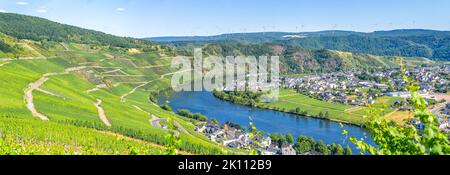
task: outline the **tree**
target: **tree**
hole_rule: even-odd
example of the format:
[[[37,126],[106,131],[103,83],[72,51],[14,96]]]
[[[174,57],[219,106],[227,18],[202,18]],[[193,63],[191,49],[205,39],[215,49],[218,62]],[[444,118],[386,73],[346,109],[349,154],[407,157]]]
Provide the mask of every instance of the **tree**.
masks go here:
[[[172,111],[172,109],[169,105],[169,103],[167,100],[166,102],[161,108],[167,111]]]
[[[287,141],[286,137],[281,134],[275,133],[271,134],[270,135],[272,142],[277,143],[280,148],[283,144],[287,143]]]
[[[328,150],[323,141],[321,140],[320,140],[316,143],[315,147],[315,151],[322,153],[325,155],[328,155]]]
[[[324,118],[325,118],[329,119],[330,117],[329,112],[327,110],[325,114],[324,113]]]
[[[214,118],[213,117],[210,121],[215,124],[219,124],[219,122]]]
[[[208,118],[205,116],[199,113],[197,113],[193,115],[193,119],[201,121],[208,121]]]
[[[293,147],[299,155],[304,154],[310,152],[315,149],[314,148],[315,144],[316,144],[313,138],[308,138],[305,136],[299,136],[297,139],[297,140]]]
[[[353,153],[350,147],[347,145],[345,150],[344,151],[344,155],[353,155]]]
[[[336,149],[335,154],[338,155],[344,155],[344,151],[345,152],[342,146],[339,144]]]
[[[291,144],[294,143],[294,139],[291,133],[288,133],[286,136],[286,141]]]

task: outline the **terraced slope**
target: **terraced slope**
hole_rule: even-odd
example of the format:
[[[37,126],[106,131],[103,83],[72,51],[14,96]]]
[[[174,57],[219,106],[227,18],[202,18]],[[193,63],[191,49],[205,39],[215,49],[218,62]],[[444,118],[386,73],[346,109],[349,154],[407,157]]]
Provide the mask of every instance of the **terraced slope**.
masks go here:
[[[163,146],[128,137],[118,134],[110,132],[103,132],[92,129],[54,122],[44,122],[34,119],[10,118],[0,117],[0,131],[1,135],[0,144],[0,155],[49,155],[53,154],[64,155],[90,155],[94,154],[109,155],[119,154],[122,155],[145,154],[153,155],[158,154],[162,154]],[[187,154],[185,151],[181,153]]]
[[[190,152],[197,153],[220,154],[223,148],[210,142],[203,136],[193,131],[193,125],[179,118],[175,114],[165,111],[147,100],[151,90],[158,90],[168,82],[168,76],[172,74],[170,69],[155,68],[152,64],[138,65],[142,67],[149,66],[148,68],[137,68],[118,63],[124,60],[132,63],[132,59],[122,58],[118,54],[118,59],[104,57],[102,51],[89,52],[89,57],[76,57],[87,53],[79,49],[79,45],[74,45],[71,52],[76,56],[71,58],[57,57],[45,59],[11,60],[9,64],[2,66],[0,70],[1,79],[0,96],[0,116],[15,116],[23,118],[47,120],[118,133],[154,143],[164,145],[164,136],[167,131],[162,128],[151,125],[149,113],[160,118],[174,118],[180,127],[180,135],[184,142],[182,148]],[[99,76],[108,74],[109,69],[117,69],[128,73],[121,76]],[[145,113],[133,107],[138,105]],[[163,64],[167,64],[168,60],[159,61]],[[76,58],[85,58],[79,62]],[[138,74],[142,76],[132,76]]]
[[[170,58],[166,56],[163,50],[147,50],[140,48],[136,49],[132,52],[127,48],[67,42],[42,42],[27,40],[21,40],[2,34],[2,38],[8,38],[8,45],[15,46],[21,45],[20,50],[3,52],[0,65],[0,154],[160,154],[163,150],[166,142],[165,135],[169,132],[160,124],[154,126],[152,121],[156,118],[160,121],[165,121],[169,118],[173,119],[178,127],[178,133],[182,140],[182,144],[179,149],[185,153],[200,154],[236,154],[242,151],[229,149],[210,141],[204,136],[194,131],[195,126],[187,120],[161,108],[149,100],[150,95],[169,88],[170,78],[176,70],[170,69]],[[43,145],[51,145],[45,149],[39,147]],[[155,47],[152,45],[143,45],[142,47]],[[80,139],[85,132],[87,138]],[[12,140],[19,140],[16,145]],[[50,128],[47,133],[44,128]],[[128,140],[123,142],[116,140],[124,140]]]

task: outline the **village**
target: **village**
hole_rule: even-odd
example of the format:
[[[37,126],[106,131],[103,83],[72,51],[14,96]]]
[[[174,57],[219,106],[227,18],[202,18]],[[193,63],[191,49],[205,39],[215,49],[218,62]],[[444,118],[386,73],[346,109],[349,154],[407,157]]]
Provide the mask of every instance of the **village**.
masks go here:
[[[370,73],[360,70],[331,73],[326,73],[318,75],[306,75],[302,77],[293,77],[287,76],[282,78],[282,87],[287,88],[291,88],[304,95],[317,99],[334,103],[347,104],[351,105],[366,106],[374,103],[374,99],[381,96],[407,97],[411,94],[405,90],[406,86],[405,83],[401,77],[398,69],[387,69],[389,70],[377,71]],[[450,90],[448,76],[450,73],[450,65],[445,65],[433,67],[415,68],[405,73],[416,78],[419,82],[421,95],[429,95],[435,93],[446,93]],[[442,75],[448,75],[444,78]]]
[[[281,87],[294,89],[299,93],[315,99],[338,104],[344,104],[358,106],[366,106],[374,104],[376,99],[383,96],[396,97],[404,99],[395,102],[390,106],[401,111],[412,111],[413,107],[409,105],[408,100],[411,97],[410,92],[406,91],[406,84],[399,73],[400,69],[389,69],[385,70],[371,72],[358,70],[342,72],[307,75],[300,77],[285,76],[282,79]],[[407,70],[406,75],[414,77],[420,87],[419,94],[425,98],[431,107],[430,111],[440,120],[439,125],[442,131],[450,132],[450,94],[450,64],[430,67],[418,67]],[[419,128],[421,128],[421,124],[414,120],[409,123],[415,124]]]
[[[299,76],[284,76],[278,81],[268,84],[247,84],[244,82],[234,82],[233,84],[238,87],[250,86],[258,90],[267,89],[278,87],[294,89],[299,93],[312,98],[336,104],[342,104],[365,107],[374,104],[377,99],[384,96],[392,97],[399,100],[397,100],[389,106],[400,111],[412,111],[415,109],[409,104],[410,92],[406,91],[406,84],[399,73],[400,69],[387,69],[373,72],[359,70]],[[445,132],[450,132],[450,96],[448,93],[450,90],[450,65],[442,65],[431,67],[419,67],[411,69],[406,72],[407,75],[415,78],[420,86],[419,94],[427,99],[430,106],[430,110],[439,120],[440,129]],[[231,148],[236,148],[248,150],[254,149],[259,151],[259,154],[266,155],[295,155],[296,153],[292,144],[285,144],[281,145],[274,143],[269,136],[263,137],[261,136],[253,137],[239,126],[228,122],[221,125],[217,123],[209,121],[203,125],[197,126],[196,131],[205,135],[212,141],[219,143]],[[424,128],[417,119],[412,119],[408,122],[419,129]],[[236,87],[224,87],[223,91],[228,91]]]
[[[292,144],[284,144],[280,146],[276,143],[272,142],[271,137],[267,136],[265,137],[261,135],[255,135],[252,137],[250,133],[247,132],[238,125],[228,122],[222,125],[211,121],[209,121],[205,124],[197,127],[196,126],[195,131],[205,134],[211,141],[222,144],[227,147],[248,150],[257,150],[259,155],[296,155],[296,152]]]

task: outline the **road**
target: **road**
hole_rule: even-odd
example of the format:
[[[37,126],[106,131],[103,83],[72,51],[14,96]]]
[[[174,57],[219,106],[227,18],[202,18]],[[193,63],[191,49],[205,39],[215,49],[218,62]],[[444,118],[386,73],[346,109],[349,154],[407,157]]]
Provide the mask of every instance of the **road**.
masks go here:
[[[151,116],[151,119],[149,119],[150,124],[155,127],[163,129],[167,131],[168,131],[168,129],[161,127],[163,126],[159,123],[162,122],[167,122],[167,119],[163,119],[156,116],[150,113],[145,111],[141,108],[135,105],[133,105],[135,108],[143,112],[149,114],[147,115]],[[173,121],[175,125],[178,129],[178,131],[175,131],[175,135],[177,135],[177,137],[180,133],[181,132],[193,137],[195,137],[187,131],[183,126],[176,121]]]

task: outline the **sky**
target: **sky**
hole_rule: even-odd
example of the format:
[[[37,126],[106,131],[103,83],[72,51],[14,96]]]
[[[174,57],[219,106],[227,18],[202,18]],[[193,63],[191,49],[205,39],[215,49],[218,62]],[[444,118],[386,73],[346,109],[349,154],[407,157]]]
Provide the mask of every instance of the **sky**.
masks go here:
[[[271,31],[298,32],[329,30],[347,30],[365,32],[383,30],[419,28],[423,29],[450,30],[450,0],[445,0],[0,0],[0,12],[9,12],[42,17],[54,21],[100,31],[116,35],[142,38],[146,37],[167,36],[197,36],[214,35],[226,33],[266,32]]]

